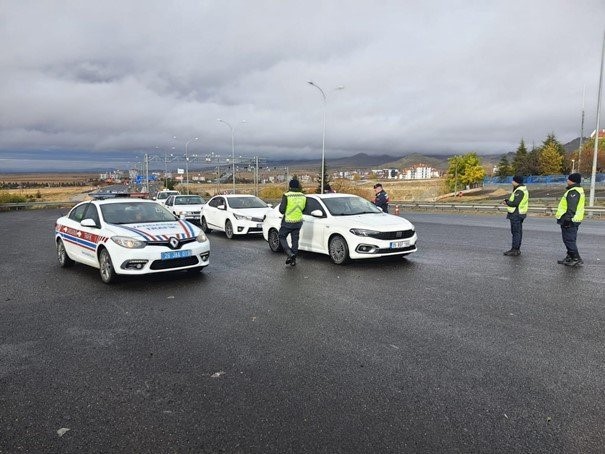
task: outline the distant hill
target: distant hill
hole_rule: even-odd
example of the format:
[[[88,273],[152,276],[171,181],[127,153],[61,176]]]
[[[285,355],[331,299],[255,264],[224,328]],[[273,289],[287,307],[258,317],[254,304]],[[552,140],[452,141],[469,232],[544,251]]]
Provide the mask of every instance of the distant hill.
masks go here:
[[[421,163],[439,170],[445,170],[448,166],[448,156],[428,156],[417,153],[413,153],[393,161],[388,161],[382,165],[382,167],[389,168],[405,168]]]
[[[564,148],[566,152],[571,152],[576,150],[579,149],[580,145],[580,139],[579,137],[565,144],[563,144],[563,148]],[[586,143],[589,139],[590,138],[584,138],[582,143]]]
[[[364,153],[359,153],[353,156],[335,159],[330,159],[328,164],[332,167],[361,167],[382,166],[386,162],[390,162],[399,158],[389,155],[368,155]]]
[[[352,168],[361,167],[366,167],[381,166],[386,162],[398,159],[399,158],[389,155],[368,155],[364,153],[359,153],[353,156],[338,158],[326,158],[326,164],[329,168],[348,167]],[[272,166],[287,166],[294,167],[315,166],[321,163],[321,159],[313,159],[309,160],[269,160],[268,164]]]

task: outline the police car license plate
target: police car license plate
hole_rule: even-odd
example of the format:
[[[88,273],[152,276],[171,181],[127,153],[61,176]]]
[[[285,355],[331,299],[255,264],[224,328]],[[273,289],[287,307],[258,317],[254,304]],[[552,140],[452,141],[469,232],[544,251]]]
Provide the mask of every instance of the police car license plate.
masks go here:
[[[161,254],[161,258],[162,260],[166,260],[180,258],[187,257],[191,256],[191,251],[189,250],[181,250],[177,251],[173,251],[163,252]]]
[[[408,241],[399,241],[395,242],[391,242],[390,244],[390,248],[392,249],[405,247],[408,245]]]

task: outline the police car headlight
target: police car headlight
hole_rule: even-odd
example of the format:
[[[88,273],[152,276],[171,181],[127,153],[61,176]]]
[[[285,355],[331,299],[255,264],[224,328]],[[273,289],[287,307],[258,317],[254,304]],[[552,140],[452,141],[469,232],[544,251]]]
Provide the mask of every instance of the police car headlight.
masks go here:
[[[251,221],[252,218],[249,216],[242,215],[234,213],[234,215],[235,219],[240,220],[246,220]]]
[[[350,232],[358,236],[368,237],[379,234],[380,232],[374,230],[364,229],[353,228],[349,230],[351,231]]]
[[[131,237],[119,236],[111,237],[111,240],[120,246],[130,249],[143,248],[146,246],[146,242]]]
[[[206,235],[202,230],[196,238],[197,242],[202,243],[208,241],[208,239]]]

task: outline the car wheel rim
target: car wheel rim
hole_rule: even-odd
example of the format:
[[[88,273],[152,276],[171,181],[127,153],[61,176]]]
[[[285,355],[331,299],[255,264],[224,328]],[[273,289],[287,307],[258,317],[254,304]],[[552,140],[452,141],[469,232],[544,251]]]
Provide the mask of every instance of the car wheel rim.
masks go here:
[[[66,253],[65,248],[62,242],[59,242],[57,246],[58,258],[60,264],[64,264],[66,260]]]
[[[279,238],[278,233],[272,230],[270,233],[269,238],[270,247],[272,251],[277,251],[279,247]]]
[[[112,274],[112,265],[108,254],[106,253],[102,253],[101,256],[101,274],[104,280],[106,281],[110,279]]]
[[[227,237],[230,238],[233,236],[233,231],[232,226],[230,222],[227,222],[225,230]]]
[[[339,263],[343,261],[345,257],[346,251],[345,253],[345,248],[343,243],[341,239],[336,239],[331,242],[330,254],[334,261]]]

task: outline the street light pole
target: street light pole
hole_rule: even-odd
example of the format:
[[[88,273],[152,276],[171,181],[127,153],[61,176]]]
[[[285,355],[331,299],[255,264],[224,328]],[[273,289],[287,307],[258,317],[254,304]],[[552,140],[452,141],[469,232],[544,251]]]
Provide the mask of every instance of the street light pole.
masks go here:
[[[600,120],[600,109],[602,88],[603,76],[603,70],[605,55],[605,34],[604,32],[603,39],[601,62],[598,93],[596,119],[595,138],[593,156],[593,164],[592,168],[590,189],[589,196],[589,206],[594,207],[595,192],[596,176],[597,160],[599,136]]]
[[[312,86],[318,89],[321,93],[324,105],[323,112],[322,142],[321,168],[320,183],[320,193],[323,193],[325,188],[324,184],[325,164],[325,143],[326,121],[327,101],[327,97],[323,89],[316,84],[312,81],[308,81],[307,83]],[[345,87],[341,85],[334,90],[340,90]]]
[[[232,170],[233,190],[233,194],[235,194],[236,190],[235,166],[235,161],[234,142],[235,130],[233,126],[229,123],[226,121],[219,118],[219,119],[216,120],[225,124],[230,128],[231,134],[232,156]],[[246,123],[246,120],[242,120],[241,123]]]
[[[185,150],[186,170],[186,187],[187,195],[189,195],[189,184],[188,165],[189,158],[188,155],[188,147],[189,143],[193,141],[196,141],[200,138],[196,137],[195,138],[190,140],[186,142],[185,146]]]

